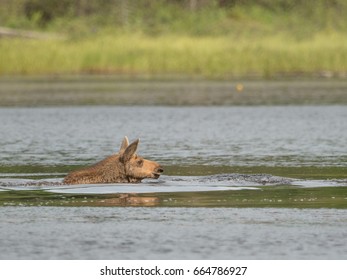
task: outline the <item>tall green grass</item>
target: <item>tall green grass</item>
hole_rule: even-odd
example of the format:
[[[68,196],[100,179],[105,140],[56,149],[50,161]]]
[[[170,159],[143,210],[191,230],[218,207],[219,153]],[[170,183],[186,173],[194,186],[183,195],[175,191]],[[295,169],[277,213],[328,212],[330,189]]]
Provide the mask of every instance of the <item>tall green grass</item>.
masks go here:
[[[253,76],[262,77],[273,77],[279,75],[312,75],[325,73],[338,75],[347,73],[347,37],[339,33],[321,33],[307,40],[298,40],[287,35],[277,35],[254,38],[250,36],[214,36],[193,37],[174,35],[152,36],[140,34],[102,35],[76,40],[46,40],[0,39],[0,75],[80,74],[85,73],[108,74],[143,75],[153,76],[168,75],[201,76],[207,78],[221,78]]]
[[[193,11],[189,8],[188,1],[142,0],[112,1],[103,1],[98,0],[84,1],[85,13],[81,13],[80,8],[76,1],[15,0],[6,2],[7,6],[0,6],[0,25],[11,27],[64,34],[65,40],[53,39],[42,41],[0,38],[0,75],[32,75],[89,73],[104,74],[147,75],[147,76],[170,75],[199,76],[209,78],[221,78],[253,76],[260,77],[273,77],[279,75],[346,75],[347,71],[347,2],[343,0],[328,1],[324,0],[262,0],[247,0],[221,1],[198,1],[200,7]],[[28,3],[45,3],[32,13],[25,12]],[[45,13],[51,14],[51,19],[42,22]],[[57,2],[60,9],[55,9]],[[105,5],[99,5],[102,1]]]

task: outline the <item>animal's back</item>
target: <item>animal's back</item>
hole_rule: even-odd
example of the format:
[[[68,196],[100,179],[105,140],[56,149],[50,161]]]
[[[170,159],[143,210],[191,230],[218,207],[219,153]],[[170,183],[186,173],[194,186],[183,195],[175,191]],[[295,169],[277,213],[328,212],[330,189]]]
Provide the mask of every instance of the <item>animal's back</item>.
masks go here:
[[[74,171],[67,175],[64,179],[63,184],[83,184],[106,183],[117,183],[125,181],[120,174],[119,165],[116,163],[120,160],[118,154],[114,155],[108,157],[92,166],[79,170]]]

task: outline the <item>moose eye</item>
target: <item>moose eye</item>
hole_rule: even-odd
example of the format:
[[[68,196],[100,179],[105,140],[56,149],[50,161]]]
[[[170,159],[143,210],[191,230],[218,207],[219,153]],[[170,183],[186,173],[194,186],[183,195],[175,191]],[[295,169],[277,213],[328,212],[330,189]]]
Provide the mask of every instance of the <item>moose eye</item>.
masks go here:
[[[143,159],[139,159],[138,161],[137,159],[137,165],[141,167],[143,164]]]

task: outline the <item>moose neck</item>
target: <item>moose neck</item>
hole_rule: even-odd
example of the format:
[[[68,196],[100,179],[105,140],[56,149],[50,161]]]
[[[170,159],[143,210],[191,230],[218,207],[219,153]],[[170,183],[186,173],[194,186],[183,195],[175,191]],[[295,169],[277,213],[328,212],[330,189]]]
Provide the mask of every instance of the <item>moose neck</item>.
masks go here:
[[[129,184],[131,181],[130,177],[128,176],[126,170],[126,166],[124,162],[122,161],[120,161],[121,166],[120,170],[122,170],[123,174],[122,174],[125,179],[126,179]]]

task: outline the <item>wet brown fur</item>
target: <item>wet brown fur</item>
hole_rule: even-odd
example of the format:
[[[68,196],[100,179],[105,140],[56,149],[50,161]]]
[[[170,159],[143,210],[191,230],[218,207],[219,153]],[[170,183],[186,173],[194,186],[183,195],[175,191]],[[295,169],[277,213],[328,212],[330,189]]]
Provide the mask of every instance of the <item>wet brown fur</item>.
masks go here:
[[[145,178],[159,178],[163,170],[158,163],[144,159],[136,154],[137,146],[138,148],[139,139],[130,144],[127,137],[125,137],[122,143],[119,153],[110,156],[92,166],[79,170],[70,173],[64,178],[63,183],[66,184],[86,184],[109,183],[138,183]]]

